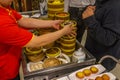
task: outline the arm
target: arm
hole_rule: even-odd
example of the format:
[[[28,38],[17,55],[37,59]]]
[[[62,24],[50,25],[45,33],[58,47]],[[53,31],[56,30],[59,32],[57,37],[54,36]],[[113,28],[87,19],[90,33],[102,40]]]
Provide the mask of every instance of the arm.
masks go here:
[[[43,46],[52,42],[53,42],[58,39],[64,35],[73,34],[74,36],[75,33],[73,31],[73,27],[70,26],[72,25],[68,25],[66,26],[62,29],[52,33],[46,34],[39,36],[35,36],[34,34],[32,40],[25,45],[25,47],[36,47]]]
[[[104,16],[106,16],[103,23],[102,21],[97,21],[94,15],[90,15],[89,17],[84,20],[86,24],[89,28],[89,32],[90,31],[93,33],[92,36],[95,40],[105,46],[111,46],[115,44],[115,43],[118,39],[118,35],[117,35],[115,30],[114,30],[116,25],[117,27],[119,23],[115,23],[119,21],[115,21],[118,19],[115,19],[116,17],[115,18],[116,14],[115,16],[114,11],[109,11],[106,13],[104,13]],[[85,17],[85,13],[83,13],[84,19]],[[102,22],[102,24],[100,23]]]
[[[25,17],[21,18],[22,19],[18,20],[18,25],[25,28],[44,28],[53,27],[57,29],[58,29],[58,26],[55,25],[59,25],[59,23],[63,22],[60,20],[42,20],[30,18],[23,18]]]

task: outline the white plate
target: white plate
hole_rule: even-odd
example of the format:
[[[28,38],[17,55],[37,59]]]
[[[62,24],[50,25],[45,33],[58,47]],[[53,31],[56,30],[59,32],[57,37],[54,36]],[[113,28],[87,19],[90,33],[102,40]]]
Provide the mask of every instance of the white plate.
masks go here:
[[[68,76],[63,76],[65,77],[57,78],[51,79],[54,80],[69,80]]]
[[[88,78],[99,74],[105,71],[106,70],[105,67],[104,67],[100,64],[96,64],[98,65],[92,65],[81,69],[74,72],[69,75],[70,80],[83,80],[90,79]],[[76,76],[76,73],[80,71],[82,71],[86,69],[91,69],[89,68],[93,66],[96,67],[98,70],[98,72],[94,74],[90,74],[92,75],[86,77],[85,75],[85,77],[81,79]]]
[[[95,80],[96,78],[96,77],[100,76],[100,77],[105,74],[107,74],[110,78],[110,80],[116,80],[116,76],[109,72],[106,72],[95,76],[93,76],[86,80],[92,79]]]
[[[27,68],[29,72],[35,71],[38,70],[43,69],[43,62],[41,61],[37,62],[31,62],[27,63]],[[36,70],[31,70],[30,66],[33,65],[35,66],[35,65],[39,64],[40,64],[40,68],[38,65],[37,67],[36,65]]]

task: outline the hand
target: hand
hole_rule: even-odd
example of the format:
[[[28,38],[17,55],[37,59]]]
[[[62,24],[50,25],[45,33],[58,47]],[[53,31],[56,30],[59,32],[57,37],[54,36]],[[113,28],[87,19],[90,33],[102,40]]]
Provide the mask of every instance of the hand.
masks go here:
[[[60,23],[61,23],[65,20],[54,20],[52,24],[52,26],[53,28],[58,30],[59,28],[60,30]]]
[[[75,27],[72,26],[72,24],[69,24],[63,27],[63,28],[65,35],[69,35],[76,36]]]
[[[89,17],[93,15],[94,15],[95,7],[96,6],[88,6],[84,12],[83,11],[82,18],[84,19]]]

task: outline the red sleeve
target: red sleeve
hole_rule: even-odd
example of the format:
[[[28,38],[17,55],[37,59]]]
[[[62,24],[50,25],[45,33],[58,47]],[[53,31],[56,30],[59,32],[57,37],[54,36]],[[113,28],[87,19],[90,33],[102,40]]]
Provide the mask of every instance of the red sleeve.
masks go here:
[[[3,25],[0,29],[0,34],[3,34],[1,35],[0,36],[0,43],[11,45],[20,46],[21,47],[25,45],[31,40],[33,35],[32,34],[32,33],[26,30],[19,27],[15,24],[5,24],[7,25]]]
[[[12,10],[12,12],[13,14],[17,21],[18,20],[22,18],[22,15],[16,11],[14,10]]]

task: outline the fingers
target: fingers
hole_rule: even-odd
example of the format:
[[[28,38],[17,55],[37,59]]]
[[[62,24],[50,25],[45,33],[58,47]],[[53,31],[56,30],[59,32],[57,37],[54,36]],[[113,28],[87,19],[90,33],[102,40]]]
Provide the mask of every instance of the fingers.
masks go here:
[[[89,17],[93,15],[94,15],[95,7],[96,6],[88,6],[84,12],[83,11],[82,18],[84,19]]]

